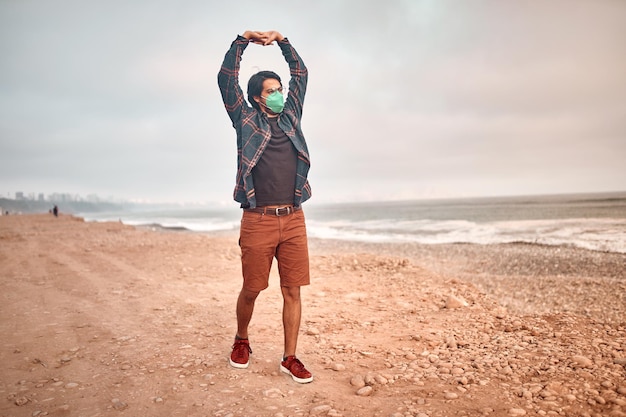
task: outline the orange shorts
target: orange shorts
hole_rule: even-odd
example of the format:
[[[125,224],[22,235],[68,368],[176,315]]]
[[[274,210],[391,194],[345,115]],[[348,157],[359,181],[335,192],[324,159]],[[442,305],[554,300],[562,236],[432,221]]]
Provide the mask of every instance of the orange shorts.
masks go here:
[[[281,287],[288,287],[310,285],[308,246],[304,213],[301,209],[288,214],[280,216],[255,212],[243,211],[241,223],[239,244],[241,248],[242,272],[244,282],[243,287],[251,291],[260,292],[268,287],[270,271],[274,256],[277,260]]]

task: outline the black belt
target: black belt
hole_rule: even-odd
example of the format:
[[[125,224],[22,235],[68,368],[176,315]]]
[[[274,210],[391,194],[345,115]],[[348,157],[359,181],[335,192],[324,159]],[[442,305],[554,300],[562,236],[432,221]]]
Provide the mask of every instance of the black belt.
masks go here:
[[[301,206],[286,206],[282,207],[264,207],[248,208],[244,208],[244,211],[248,212],[261,213],[265,215],[283,216],[291,214],[301,209]]]

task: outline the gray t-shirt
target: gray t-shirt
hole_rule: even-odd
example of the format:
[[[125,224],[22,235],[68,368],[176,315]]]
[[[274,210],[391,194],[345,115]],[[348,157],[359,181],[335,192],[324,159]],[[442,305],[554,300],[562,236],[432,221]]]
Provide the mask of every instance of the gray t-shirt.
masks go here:
[[[289,138],[278,125],[278,118],[268,118],[270,124],[272,135],[270,140],[267,146],[256,165],[252,170],[252,174],[255,188],[257,205],[258,207],[283,204],[288,205],[294,205],[295,184],[296,179],[297,151]]]

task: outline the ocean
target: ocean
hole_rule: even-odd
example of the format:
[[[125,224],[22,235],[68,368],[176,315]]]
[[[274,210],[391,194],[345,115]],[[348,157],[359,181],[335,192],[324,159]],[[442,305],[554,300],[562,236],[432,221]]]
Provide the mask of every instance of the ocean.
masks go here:
[[[309,237],[385,243],[408,242],[427,244],[462,243],[489,244],[522,242],[532,244],[578,247],[598,251],[626,253],[626,192],[618,193],[477,198],[325,204],[304,203]],[[202,232],[237,231],[241,213],[235,202],[231,206],[148,206],[136,205],[121,211],[77,214],[87,221],[121,221],[125,224]]]

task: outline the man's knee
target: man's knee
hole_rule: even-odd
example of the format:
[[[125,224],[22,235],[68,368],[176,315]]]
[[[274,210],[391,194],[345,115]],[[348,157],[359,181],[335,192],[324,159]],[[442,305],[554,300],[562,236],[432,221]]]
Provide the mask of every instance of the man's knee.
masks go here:
[[[285,301],[290,302],[299,302],[300,300],[300,288],[299,286],[295,286],[293,287],[281,287],[281,288]]]
[[[243,287],[240,293],[240,299],[249,304],[254,303],[260,292],[256,291],[252,291],[244,288]]]

